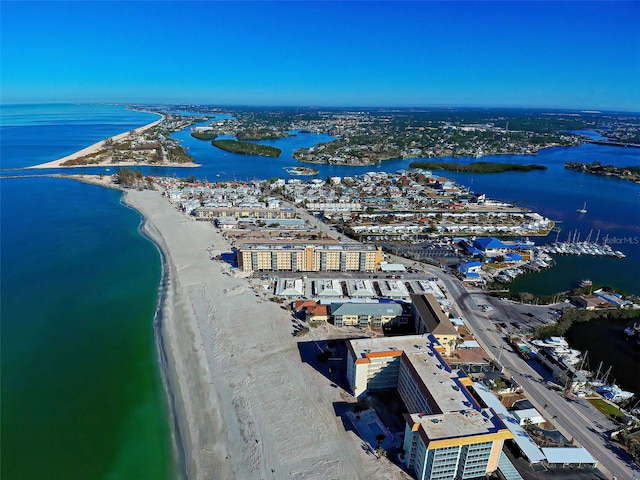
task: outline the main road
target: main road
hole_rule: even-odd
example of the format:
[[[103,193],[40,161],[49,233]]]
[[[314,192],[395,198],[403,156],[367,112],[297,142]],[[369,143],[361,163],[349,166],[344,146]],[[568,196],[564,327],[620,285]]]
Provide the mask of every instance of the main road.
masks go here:
[[[600,470],[610,478],[629,479],[638,478],[640,471],[632,462],[629,457],[610,441],[606,432],[614,426],[604,416],[588,403],[567,397],[556,391],[550,389],[545,385],[544,378],[522,358],[506,345],[502,334],[488,317],[482,313],[474,299],[459,280],[450,275],[439,274],[440,278],[459,307],[461,313],[473,335],[484,349],[500,362],[504,373],[515,380],[523,389],[531,402],[539,411],[544,412],[546,418],[554,423],[561,433],[575,444],[584,447],[599,463]],[[492,302],[495,309],[501,308],[498,302]]]
[[[389,254],[389,258],[413,267],[441,280],[448,292],[449,296],[457,305],[471,332],[485,351],[497,359],[503,367],[503,372],[518,383],[522,387],[531,403],[553,423],[563,435],[577,445],[584,447],[599,463],[599,468],[609,479],[626,480],[635,480],[640,477],[640,469],[632,463],[629,457],[610,441],[606,432],[613,428],[613,424],[590,404],[564,396],[546,386],[543,377],[524,360],[506,345],[503,335],[481,310],[471,294],[465,287],[460,280],[437,267],[395,256]],[[357,243],[327,225],[303,210],[298,209],[304,219],[336,240],[348,243]],[[499,302],[491,302],[496,310],[496,314],[509,319],[513,311],[513,307]]]

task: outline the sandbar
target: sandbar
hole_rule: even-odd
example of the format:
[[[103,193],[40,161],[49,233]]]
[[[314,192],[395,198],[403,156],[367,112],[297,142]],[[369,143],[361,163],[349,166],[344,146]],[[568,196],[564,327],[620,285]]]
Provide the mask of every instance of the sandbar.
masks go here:
[[[248,279],[237,277],[227,264],[214,259],[222,252],[230,251],[230,246],[210,223],[195,221],[176,210],[158,190],[127,190],[123,201],[143,215],[143,230],[160,249],[163,255],[163,288],[160,306],[160,342],[166,362],[166,377],[175,423],[179,455],[184,455],[184,468],[189,479],[288,479],[292,478],[331,479],[411,478],[386,459],[379,460],[363,447],[363,442],[353,431],[347,430],[335,408],[353,400],[350,395],[301,360],[297,337],[292,336],[292,314],[254,290]]]

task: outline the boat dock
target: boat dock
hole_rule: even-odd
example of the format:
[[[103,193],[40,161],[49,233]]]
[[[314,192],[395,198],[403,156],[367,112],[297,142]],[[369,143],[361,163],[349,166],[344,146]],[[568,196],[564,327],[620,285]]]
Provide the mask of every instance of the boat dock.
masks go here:
[[[602,243],[598,243],[599,233],[598,233],[594,242],[590,241],[592,230],[585,241],[580,241],[580,234],[576,230],[573,234],[569,234],[569,238],[564,242],[558,242],[556,237],[556,242],[550,244],[537,247],[538,251],[549,254],[564,255],[581,255],[604,256],[609,256],[619,258],[623,258],[627,256],[622,252],[614,249],[606,243],[606,237]]]

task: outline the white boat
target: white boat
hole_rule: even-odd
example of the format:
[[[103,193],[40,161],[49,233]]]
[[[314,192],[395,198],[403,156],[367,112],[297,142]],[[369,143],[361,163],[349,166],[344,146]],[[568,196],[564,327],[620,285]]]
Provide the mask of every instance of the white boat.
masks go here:
[[[631,392],[620,389],[617,385],[607,385],[600,387],[596,388],[596,392],[600,393],[606,399],[616,403],[632,398],[635,395]]]
[[[582,214],[587,213],[586,207],[586,203],[585,201],[583,208],[579,209],[577,209],[577,212],[582,213]]]

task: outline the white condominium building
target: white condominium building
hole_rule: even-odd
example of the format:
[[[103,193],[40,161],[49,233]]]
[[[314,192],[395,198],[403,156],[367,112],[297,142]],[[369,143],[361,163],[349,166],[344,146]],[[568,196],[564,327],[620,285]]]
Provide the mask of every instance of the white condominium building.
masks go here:
[[[419,480],[479,479],[496,470],[499,456],[505,439],[513,438],[513,435],[492,409],[480,407],[466,388],[473,383],[462,371],[450,369],[436,349],[437,343],[432,335],[413,335],[409,336],[351,340],[348,342],[347,377],[355,396],[362,396],[369,390],[397,388],[407,410],[404,445],[406,464]]]

